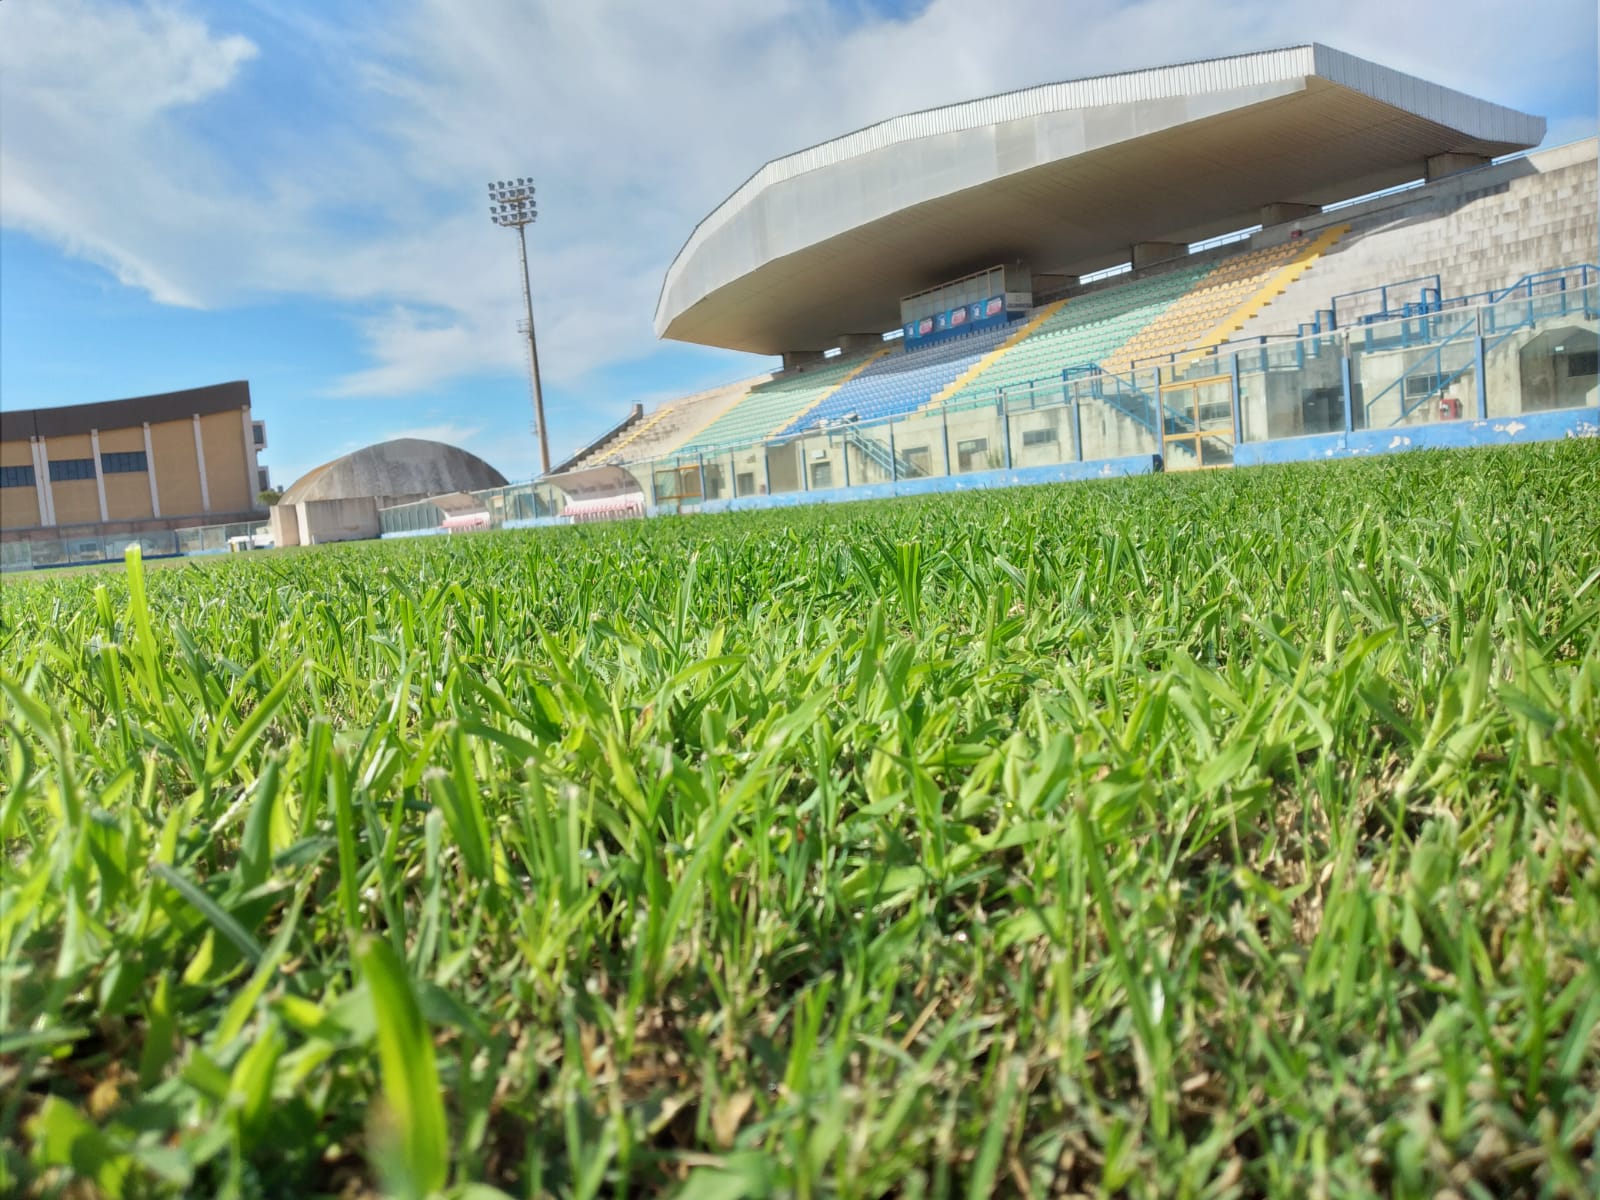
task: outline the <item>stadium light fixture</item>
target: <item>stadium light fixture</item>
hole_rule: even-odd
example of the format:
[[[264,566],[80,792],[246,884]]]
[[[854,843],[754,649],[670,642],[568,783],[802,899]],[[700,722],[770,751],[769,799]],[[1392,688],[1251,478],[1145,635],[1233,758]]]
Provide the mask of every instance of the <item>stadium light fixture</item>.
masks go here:
[[[530,370],[535,433],[538,439],[542,474],[548,474],[551,466],[542,400],[542,391],[533,316],[525,227],[537,220],[535,189],[530,178],[517,178],[492,182],[488,186],[491,220],[501,227],[516,228],[518,235],[526,319],[519,330],[527,335],[530,360]]]

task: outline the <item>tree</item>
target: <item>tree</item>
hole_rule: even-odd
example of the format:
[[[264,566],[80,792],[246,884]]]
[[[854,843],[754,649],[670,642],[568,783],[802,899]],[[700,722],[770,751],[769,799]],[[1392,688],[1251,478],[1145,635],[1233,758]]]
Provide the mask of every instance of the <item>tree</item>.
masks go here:
[[[269,508],[278,503],[282,495],[280,490],[268,488],[258,493],[257,502],[260,507]]]

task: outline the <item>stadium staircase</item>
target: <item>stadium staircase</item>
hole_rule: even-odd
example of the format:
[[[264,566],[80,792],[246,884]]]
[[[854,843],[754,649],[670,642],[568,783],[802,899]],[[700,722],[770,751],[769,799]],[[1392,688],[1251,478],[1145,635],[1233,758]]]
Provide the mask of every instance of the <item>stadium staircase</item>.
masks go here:
[[[948,382],[985,357],[1012,332],[1010,326],[1002,326],[949,338],[924,348],[912,348],[884,354],[779,432],[785,435],[799,434],[820,426],[851,420],[867,422],[912,412],[926,404],[932,395],[943,389]]]
[[[918,473],[917,467],[906,457],[893,453],[888,445],[881,441],[869,431],[859,429],[853,425],[843,426],[843,437],[846,444],[854,447],[869,461],[879,468],[886,476],[899,479],[914,478]]]
[[[1436,285],[1433,302],[1402,326],[1384,320],[1357,331],[1366,352],[1407,348],[1412,329],[1432,330],[1433,342],[1403,372],[1364,404],[1366,427],[1374,427],[1384,402],[1393,394],[1398,402],[1398,415],[1388,422],[1391,427],[1408,421],[1413,415],[1447,395],[1458,382],[1477,371],[1478,355],[1466,349],[1479,333],[1479,323],[1453,314],[1474,305],[1494,305],[1492,333],[1485,337],[1481,358],[1486,364],[1505,343],[1536,325],[1539,316],[1547,314],[1551,300],[1562,299],[1565,312],[1563,292],[1573,295],[1574,311],[1582,311],[1587,318],[1592,311],[1583,289],[1600,276],[1600,268],[1588,263],[1530,273],[1509,286],[1470,296],[1442,298]],[[1439,326],[1454,322],[1456,327],[1439,338]],[[1527,297],[1528,305],[1502,303]],[[1416,389],[1409,385],[1422,379],[1427,385]]]
[[[750,444],[765,440],[812,409],[885,352],[879,349],[864,357],[843,361],[837,359],[802,372],[782,374],[755,388],[696,435],[677,448],[678,453],[692,454]]]

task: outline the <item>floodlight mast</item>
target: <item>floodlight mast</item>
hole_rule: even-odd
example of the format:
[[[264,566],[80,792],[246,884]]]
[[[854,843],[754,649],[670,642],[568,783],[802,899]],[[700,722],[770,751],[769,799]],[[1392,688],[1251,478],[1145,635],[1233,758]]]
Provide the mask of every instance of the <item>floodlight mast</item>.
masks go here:
[[[503,227],[515,227],[518,234],[525,312],[525,319],[519,331],[527,334],[530,359],[531,384],[536,433],[539,445],[542,474],[548,474],[551,466],[546,425],[543,408],[541,383],[531,299],[531,290],[525,232],[526,226],[536,221],[537,215],[534,186],[529,178],[519,178],[507,181],[491,182],[488,186],[491,220]]]

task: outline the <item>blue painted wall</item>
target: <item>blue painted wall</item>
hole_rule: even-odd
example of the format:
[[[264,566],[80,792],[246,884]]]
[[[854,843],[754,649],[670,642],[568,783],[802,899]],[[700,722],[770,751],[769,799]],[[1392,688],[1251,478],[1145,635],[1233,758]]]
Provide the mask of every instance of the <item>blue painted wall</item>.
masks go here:
[[[1488,420],[1463,420],[1403,427],[1309,436],[1235,445],[1234,457],[1235,466],[1355,457],[1417,449],[1462,448],[1600,436],[1600,407],[1523,414]]]

